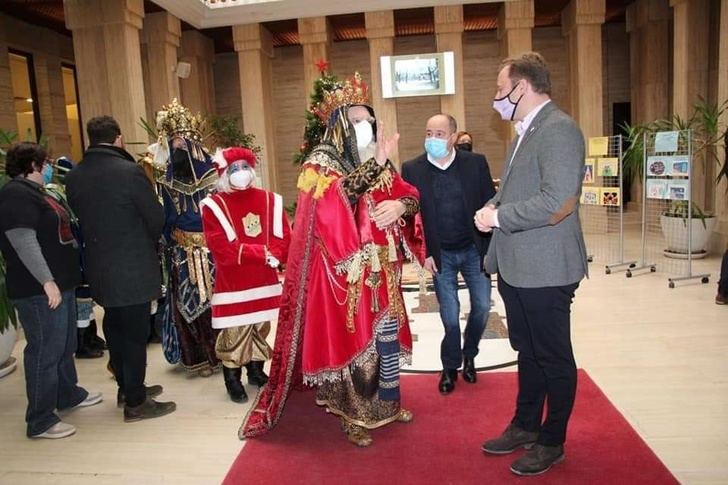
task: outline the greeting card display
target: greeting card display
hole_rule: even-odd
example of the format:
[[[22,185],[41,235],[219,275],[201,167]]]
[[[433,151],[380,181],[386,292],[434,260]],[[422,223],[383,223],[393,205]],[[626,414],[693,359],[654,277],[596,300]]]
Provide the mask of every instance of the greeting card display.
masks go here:
[[[621,204],[620,189],[616,187],[609,187],[607,188],[601,188],[600,197],[601,205],[612,206],[618,206]]]
[[[619,175],[619,158],[602,158],[598,160],[598,175],[602,177],[615,177]]]
[[[647,163],[647,176],[689,176],[690,172],[690,166],[688,156],[663,156],[657,155],[655,156],[649,156]]]
[[[600,205],[600,189],[595,187],[583,187],[581,196],[580,200],[581,204],[586,205]]]
[[[688,200],[689,194],[689,180],[670,180],[668,186],[668,198],[671,200]]]
[[[668,180],[662,179],[647,179],[646,192],[646,197],[652,199],[668,199]]]
[[[594,183],[594,159],[588,157],[585,161],[584,171],[583,184],[590,184]]]

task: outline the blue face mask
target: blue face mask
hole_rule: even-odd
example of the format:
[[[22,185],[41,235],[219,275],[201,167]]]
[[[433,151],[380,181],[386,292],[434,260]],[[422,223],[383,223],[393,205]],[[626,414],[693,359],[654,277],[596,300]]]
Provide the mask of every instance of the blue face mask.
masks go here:
[[[42,173],[43,176],[43,185],[46,185],[52,183],[53,179],[53,168],[51,164],[47,163],[43,166],[41,174]]]
[[[426,138],[424,145],[425,150],[433,159],[438,160],[444,158],[449,152],[447,140],[432,137],[430,138]]]

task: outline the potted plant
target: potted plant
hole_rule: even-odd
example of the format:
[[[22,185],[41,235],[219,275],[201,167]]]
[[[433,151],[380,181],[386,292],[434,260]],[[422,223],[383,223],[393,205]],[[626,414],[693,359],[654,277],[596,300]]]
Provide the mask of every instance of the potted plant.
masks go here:
[[[17,339],[17,315],[10,301],[7,293],[6,278],[6,264],[0,252],[0,378],[12,372],[16,367],[15,359],[10,356]],[[17,137],[16,133],[0,130],[0,188],[9,180],[5,174],[5,159],[6,149]]]
[[[718,149],[726,150],[728,138],[728,127],[720,125],[720,118],[728,107],[728,100],[721,104],[711,103],[699,98],[690,117],[686,119],[676,116],[669,119],[661,119],[650,123],[622,126],[626,134],[628,147],[623,155],[623,175],[629,180],[643,180],[644,168],[644,135],[667,131],[679,131],[678,146],[684,148],[688,142],[685,134],[689,129],[692,133],[692,153],[695,166],[700,166],[705,174],[710,164],[716,163],[717,169],[716,186],[724,176],[728,180],[728,155],[722,162],[718,156]],[[687,254],[689,234],[693,257],[704,257],[708,241],[717,220],[711,213],[703,211],[696,201],[674,200],[667,206],[660,219],[662,230],[667,242],[666,256],[683,257]],[[690,229],[687,223],[688,219],[692,219],[693,223]]]
[[[664,238],[667,243],[667,248],[664,253],[666,257],[685,258],[688,252],[688,248],[691,248],[691,259],[699,259],[705,257],[707,244],[716,222],[716,217],[705,214],[694,201],[689,206],[688,201],[677,200],[671,202],[670,207],[660,216],[660,223]],[[688,217],[688,210],[692,211],[691,217]],[[690,219],[691,227],[687,227]]]

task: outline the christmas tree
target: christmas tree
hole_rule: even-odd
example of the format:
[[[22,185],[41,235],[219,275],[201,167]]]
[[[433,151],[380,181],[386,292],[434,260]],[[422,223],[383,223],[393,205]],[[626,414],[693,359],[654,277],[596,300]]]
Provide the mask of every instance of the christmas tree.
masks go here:
[[[314,114],[314,108],[320,104],[323,100],[325,93],[332,91],[342,86],[337,77],[327,72],[328,66],[328,62],[322,59],[315,64],[322,76],[314,82],[313,91],[310,97],[309,107],[306,112],[306,125],[304,131],[304,140],[298,151],[294,157],[294,163],[298,164],[302,164],[313,148],[319,144],[325,132],[326,126],[324,122]]]

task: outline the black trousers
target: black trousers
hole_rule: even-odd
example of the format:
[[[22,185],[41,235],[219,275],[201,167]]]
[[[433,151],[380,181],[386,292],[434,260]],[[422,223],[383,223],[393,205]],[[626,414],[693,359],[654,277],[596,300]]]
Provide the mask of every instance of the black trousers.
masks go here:
[[[721,270],[720,277],[718,285],[718,291],[723,297],[728,297],[728,250],[726,250],[722,258]]]
[[[570,335],[570,308],[578,283],[558,287],[520,288],[511,286],[499,275],[498,288],[505,304],[510,343],[518,353],[518,376],[519,386],[515,414],[512,423],[525,430],[539,432],[538,443],[548,446],[560,445],[565,442],[567,424],[573,407],[576,392],[577,376]],[[546,419],[542,422],[545,402],[547,406]]]
[[[126,405],[132,407],[142,404],[147,396],[144,385],[146,368],[146,348],[150,330],[149,319],[151,307],[149,303],[118,307],[105,308],[105,315],[103,321],[104,331],[116,380],[120,391],[124,393],[126,398]]]

